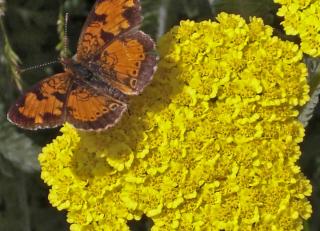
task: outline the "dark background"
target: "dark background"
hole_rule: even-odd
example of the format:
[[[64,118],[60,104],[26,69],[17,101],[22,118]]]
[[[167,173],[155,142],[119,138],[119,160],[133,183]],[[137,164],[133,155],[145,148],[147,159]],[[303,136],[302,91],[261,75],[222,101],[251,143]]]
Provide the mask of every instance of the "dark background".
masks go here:
[[[68,26],[68,34],[71,54],[75,52],[80,31],[88,13],[94,3],[94,0],[6,0],[0,0],[0,31],[0,231],[35,231],[68,230],[64,212],[59,212],[49,204],[47,199],[48,189],[45,184],[41,181],[37,156],[43,146],[51,141],[58,133],[58,129],[30,132],[19,129],[10,124],[6,120],[6,112],[9,106],[21,93],[19,89],[26,89],[39,80],[62,70],[59,64],[52,65],[26,72],[22,76],[16,73],[18,61],[20,59],[20,69],[39,64],[43,64],[58,58],[63,50],[63,32],[64,28],[62,24],[57,25],[67,11],[70,15]],[[284,39],[299,42],[299,38],[285,36],[280,25],[282,19],[276,16],[278,5],[274,4],[272,0],[215,0],[141,0],[144,18],[142,29],[149,34],[156,40],[173,26],[178,25],[180,20],[189,19],[199,21],[207,19],[213,19],[221,11],[239,14],[247,19],[251,16],[258,16],[263,18],[266,24],[270,25],[275,29],[274,34]],[[314,102],[315,110],[310,110],[308,119],[303,122],[308,122],[305,139],[301,146],[303,153],[299,161],[301,168],[313,185],[313,194],[310,199],[313,206],[313,217],[306,222],[304,230],[320,230],[319,221],[319,195],[320,157],[319,153],[320,129],[320,109],[318,105],[318,97],[315,95]],[[305,57],[309,70],[313,90],[319,88],[319,60]],[[139,223],[130,223],[132,230],[147,230],[146,226],[150,225],[150,221],[144,220]]]

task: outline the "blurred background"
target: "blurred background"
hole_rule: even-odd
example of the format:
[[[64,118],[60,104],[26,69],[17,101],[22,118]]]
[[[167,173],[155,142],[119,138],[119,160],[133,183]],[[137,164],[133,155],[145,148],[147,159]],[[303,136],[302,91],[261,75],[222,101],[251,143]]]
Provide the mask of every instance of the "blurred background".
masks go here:
[[[95,0],[0,0],[0,231],[59,231],[69,230],[64,212],[59,212],[49,204],[47,197],[49,188],[40,180],[40,169],[37,159],[42,147],[49,143],[58,133],[58,129],[32,132],[19,129],[7,122],[6,115],[8,108],[23,91],[39,80],[62,70],[59,64],[52,65],[26,72],[22,76],[16,72],[18,67],[23,68],[56,60],[63,51],[63,17],[67,11],[70,15],[68,26],[68,35],[70,42],[70,50],[72,54],[75,52],[78,38],[83,24],[89,11],[94,4]],[[276,14],[278,6],[271,0],[141,0],[144,18],[142,29],[156,40],[173,26],[178,25],[180,20],[189,19],[197,21],[212,19],[221,11],[239,14],[248,20],[250,16],[262,17],[265,23],[274,27],[274,34],[282,38],[299,43],[299,37],[286,37],[280,24],[281,20]],[[319,59],[304,57],[308,67],[314,96],[308,110],[301,108],[304,114],[301,118],[306,127],[305,141],[301,144],[302,152],[299,164],[307,177],[313,183],[313,194],[310,199],[313,207],[313,217],[305,222],[304,230],[320,231],[319,207],[320,203],[319,191],[320,173],[320,126],[319,89]],[[139,222],[133,222],[129,224],[132,230],[147,230],[151,223],[146,218]]]

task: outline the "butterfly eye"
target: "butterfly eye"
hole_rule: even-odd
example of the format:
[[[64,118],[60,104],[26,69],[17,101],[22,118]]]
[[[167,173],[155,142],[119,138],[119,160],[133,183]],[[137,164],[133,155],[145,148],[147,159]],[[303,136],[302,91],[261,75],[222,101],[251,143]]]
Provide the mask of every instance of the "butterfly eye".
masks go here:
[[[113,103],[108,107],[113,111],[115,111],[118,107],[119,105],[115,103]]]

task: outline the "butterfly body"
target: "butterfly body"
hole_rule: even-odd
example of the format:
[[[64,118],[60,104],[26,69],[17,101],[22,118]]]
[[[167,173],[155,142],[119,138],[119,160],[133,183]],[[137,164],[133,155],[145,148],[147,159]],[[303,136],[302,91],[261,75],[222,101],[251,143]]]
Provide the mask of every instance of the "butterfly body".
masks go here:
[[[65,72],[70,72],[72,77],[71,84],[83,85],[83,86],[87,85],[91,88],[95,89],[97,91],[110,96],[120,101],[127,103],[128,99],[127,95],[116,88],[112,87],[107,80],[113,77],[109,76],[102,78],[98,70],[94,68],[94,65],[85,66],[73,59],[66,58],[61,60],[61,62],[64,66]]]
[[[10,109],[7,116],[9,121],[25,129],[35,129],[55,127],[67,122],[71,123],[78,129],[95,131],[104,130],[116,124],[127,109],[128,96],[140,94],[146,85],[150,84],[156,65],[156,57],[152,52],[154,48],[154,43],[150,37],[137,29],[141,23],[140,4],[139,0],[97,0],[84,25],[79,41],[76,55],[72,58],[64,58],[60,60],[64,68],[64,72],[54,75],[39,82],[23,95]]]
[[[107,79],[113,79],[112,75],[106,76],[103,79],[100,75],[99,68],[94,65],[85,66],[82,64],[78,62],[73,59],[62,59],[61,62],[64,66],[65,71],[67,72],[71,72],[74,79],[73,81],[77,82],[79,84],[87,84],[96,89],[104,91],[105,93],[114,97],[115,98],[120,100],[124,102],[127,102],[127,98],[126,94],[111,86]]]
[[[86,67],[82,65],[82,64],[75,61],[73,59],[65,58],[66,59],[62,59],[61,62],[63,65],[66,72],[72,72],[75,77],[89,82],[93,79],[95,78],[94,73]]]

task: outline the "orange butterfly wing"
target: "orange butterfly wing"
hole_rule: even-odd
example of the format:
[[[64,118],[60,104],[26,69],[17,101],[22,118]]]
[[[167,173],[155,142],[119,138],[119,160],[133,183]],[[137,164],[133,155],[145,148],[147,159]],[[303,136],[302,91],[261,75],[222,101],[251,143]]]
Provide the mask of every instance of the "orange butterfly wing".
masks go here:
[[[152,38],[141,31],[137,30],[142,20],[140,2],[137,0],[98,0],[92,10],[83,29],[82,34],[79,41],[76,59],[84,66],[100,77],[103,81],[127,95],[136,95],[142,92],[145,86],[151,81],[156,65],[156,56],[154,52],[155,47]]]
[[[83,27],[78,44],[77,53],[77,59],[83,62],[91,60],[98,54],[96,53],[100,53],[104,46],[109,43],[121,34],[122,34],[133,29],[141,23],[142,18],[140,14],[140,5],[139,0],[97,0],[86,21]]]
[[[74,61],[67,59],[63,61],[66,71],[48,78],[38,83],[12,106],[8,113],[8,119],[22,128],[31,129],[54,127],[58,126],[67,121],[71,123],[77,128],[87,130],[99,130],[106,129],[114,125],[121,117],[123,113],[127,108],[126,95],[139,94],[151,80],[156,66],[156,57],[152,52],[154,48],[154,43],[150,37],[137,29],[141,22],[141,9],[139,0],[97,0],[84,26],[79,40],[76,57]],[[65,65],[69,64],[74,65],[72,70]],[[90,79],[92,74],[94,80]]]
[[[96,62],[99,66],[94,67],[102,78],[106,82],[128,95],[135,95],[141,93],[145,86],[149,84],[152,78],[156,65],[156,56],[152,52],[154,49],[154,44],[149,36],[140,31],[138,31],[121,38],[117,39],[113,41],[105,48]]]
[[[86,130],[93,130],[97,131],[106,129],[114,125],[121,117],[124,111],[126,111],[127,107],[126,103],[116,99],[111,96],[101,88],[101,84],[91,85],[82,81],[73,81],[68,97],[67,104],[66,103],[67,116],[66,121],[72,123],[76,128]]]
[[[21,97],[17,101],[9,110],[7,117],[9,121],[23,128],[28,129],[37,129],[42,128],[55,127],[61,125],[65,120],[65,103],[67,96],[68,89],[70,85],[72,78],[71,73],[66,72],[60,73],[45,79],[35,85]]]

